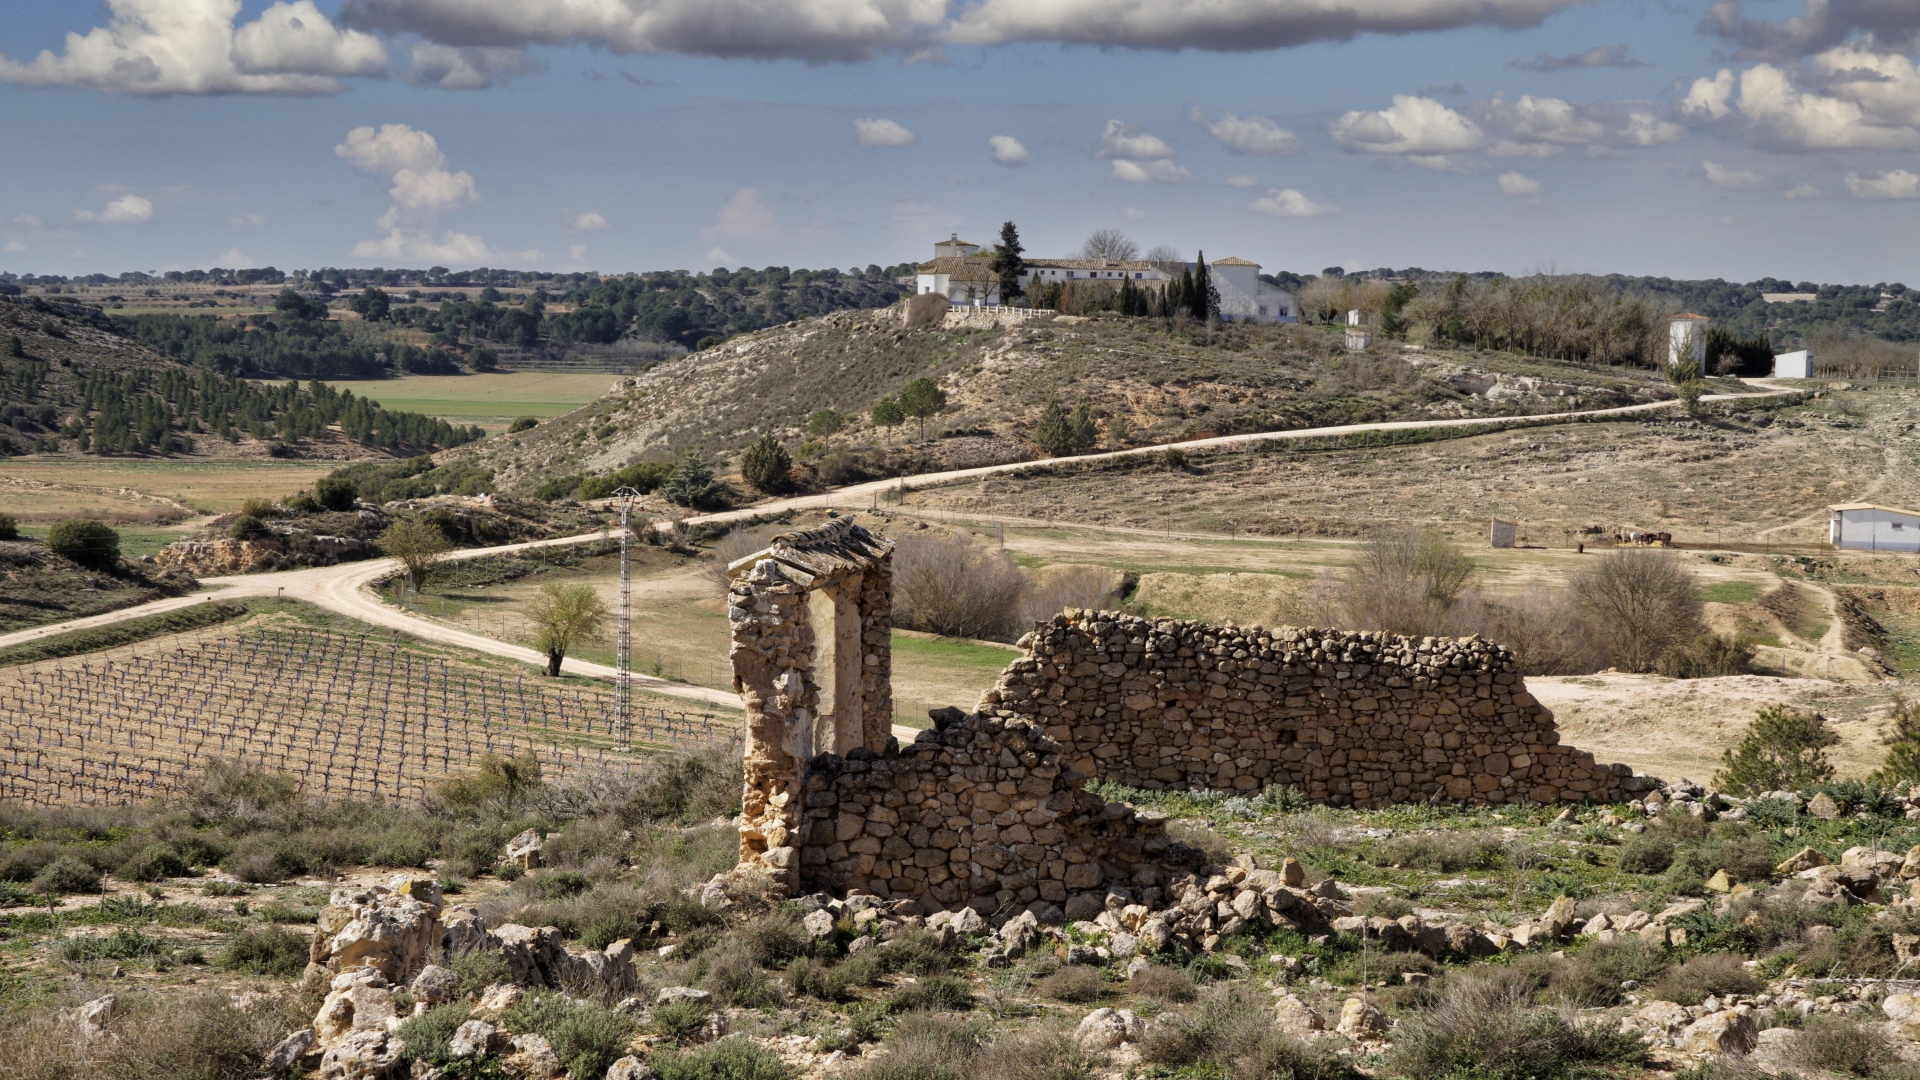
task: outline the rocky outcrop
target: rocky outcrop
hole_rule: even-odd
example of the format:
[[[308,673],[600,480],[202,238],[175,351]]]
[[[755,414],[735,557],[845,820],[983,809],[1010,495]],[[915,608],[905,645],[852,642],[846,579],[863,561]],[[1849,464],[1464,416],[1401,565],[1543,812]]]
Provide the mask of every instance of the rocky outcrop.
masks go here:
[[[637,981],[631,942],[623,938],[602,950],[589,950],[577,956],[566,951],[560,931],[553,927],[534,928],[507,923],[494,932],[499,943],[499,951],[515,984],[524,987],[548,987],[574,993],[617,997],[633,989]]]
[[[401,875],[387,885],[361,889],[336,889],[319,917],[310,955],[310,963],[331,973],[349,972],[365,966],[376,970],[387,982],[404,984],[425,968],[432,950],[443,943],[442,898],[437,881]]]

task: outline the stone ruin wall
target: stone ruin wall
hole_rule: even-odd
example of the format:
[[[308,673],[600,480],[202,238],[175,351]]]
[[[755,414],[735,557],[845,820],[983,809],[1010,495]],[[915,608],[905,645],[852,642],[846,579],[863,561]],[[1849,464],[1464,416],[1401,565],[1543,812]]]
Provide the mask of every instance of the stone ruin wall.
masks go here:
[[[958,709],[936,710],[935,725],[894,753],[865,752],[818,758],[805,783],[806,822],[802,835],[801,890],[861,891],[888,899],[917,898],[925,910],[972,908],[983,913],[1010,912],[1040,901],[1099,911],[1111,886],[1157,899],[1183,867],[1198,867],[1202,853],[1168,839],[1165,818],[1080,790],[1087,777],[1063,764],[1062,746],[1024,718],[961,713]]]
[[[1023,638],[1028,654],[1011,663],[980,707],[1040,725],[1067,750],[1067,765],[1086,774],[1139,787],[1227,790],[1252,795],[1273,784],[1298,788],[1310,802],[1373,808],[1404,801],[1448,799],[1476,804],[1614,800],[1637,785],[1629,766],[1597,764],[1590,754],[1560,744],[1552,715],[1527,692],[1508,649],[1477,639],[1442,639],[1295,628],[1239,628],[1071,609]]]
[[[925,909],[1008,911],[1039,902],[1096,907],[1109,889],[1165,890],[1198,866],[1200,854],[1167,838],[1165,819],[1082,790],[1095,777],[1142,787],[1258,792],[1270,785],[1298,788],[1313,803],[1375,807],[1418,799],[1479,803],[1612,801],[1638,788],[1630,769],[1560,744],[1551,714],[1527,693],[1509,650],[1477,639],[1414,639],[1374,633],[1225,627],[1072,609],[1036,629],[974,714],[937,709],[934,726],[901,748],[890,732],[891,546],[844,517],[819,529],[776,536],[773,546],[730,566],[735,683],[748,713],[740,865],[796,891],[866,892],[887,899],[917,899]]]

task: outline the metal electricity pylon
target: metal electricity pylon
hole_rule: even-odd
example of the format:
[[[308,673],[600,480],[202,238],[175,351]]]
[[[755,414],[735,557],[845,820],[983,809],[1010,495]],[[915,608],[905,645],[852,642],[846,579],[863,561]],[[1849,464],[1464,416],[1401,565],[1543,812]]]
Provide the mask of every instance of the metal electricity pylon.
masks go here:
[[[631,743],[631,691],[630,682],[631,648],[630,620],[631,610],[630,545],[631,540],[630,515],[633,506],[640,493],[632,487],[620,487],[612,495],[620,500],[620,588],[616,650],[615,707],[620,734]]]

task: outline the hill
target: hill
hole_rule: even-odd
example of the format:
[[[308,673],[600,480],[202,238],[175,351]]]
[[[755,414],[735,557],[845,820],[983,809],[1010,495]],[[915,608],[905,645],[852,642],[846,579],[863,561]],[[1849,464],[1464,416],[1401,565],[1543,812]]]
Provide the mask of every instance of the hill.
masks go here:
[[[1665,380],[1643,369],[1582,365],[1470,350],[1380,351],[1350,355],[1326,329],[1232,323],[1213,327],[1114,317],[1055,317],[1003,329],[903,329],[899,310],[839,313],[747,334],[618,381],[604,398],[515,436],[441,456],[486,467],[503,490],[564,492],[567,477],[603,473],[642,461],[671,461],[688,449],[725,459],[766,431],[786,442],[803,461],[802,480],[821,483],[1045,456],[1032,435],[1050,401],[1068,410],[1083,404],[1108,445],[1145,445],[1220,434],[1399,419],[1515,414],[1623,404],[1667,397]],[[935,379],[948,397],[944,410],[927,422],[925,440],[912,420],[904,433],[874,426],[869,406],[918,378]],[[848,415],[848,430],[826,443],[808,441],[809,415],[827,407]]]
[[[0,456],[33,453],[133,454],[230,459],[277,457],[351,458],[398,451],[418,451],[455,446],[480,437],[479,427],[455,427],[431,416],[382,409],[378,402],[314,382],[262,386],[235,373],[233,366],[183,363],[122,332],[122,326],[91,307],[30,297],[0,302],[0,450]]]

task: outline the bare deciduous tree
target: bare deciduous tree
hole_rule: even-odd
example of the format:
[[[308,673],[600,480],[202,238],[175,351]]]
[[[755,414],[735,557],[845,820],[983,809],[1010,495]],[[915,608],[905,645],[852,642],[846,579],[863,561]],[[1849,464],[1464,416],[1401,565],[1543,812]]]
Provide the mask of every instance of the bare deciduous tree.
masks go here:
[[[1155,245],[1147,251],[1144,257],[1149,264],[1164,272],[1176,273],[1186,265],[1187,259],[1180,251],[1168,245]]]
[[[1117,605],[1126,575],[1109,567],[1075,564],[1046,566],[1033,575],[1024,610],[1024,622],[1030,624],[1048,620],[1067,608],[1113,610]]]
[[[1130,261],[1138,258],[1139,247],[1119,229],[1102,229],[1091,234],[1083,244],[1081,257],[1091,259],[1105,259],[1111,261]]]
[[[779,526],[771,525],[737,526],[715,544],[707,556],[706,573],[724,595],[730,585],[727,568],[730,564],[767,547],[774,536],[783,531]]]
[[[1446,634],[1449,612],[1459,598],[1474,568],[1471,560],[1444,536],[1431,530],[1403,529],[1377,532],[1362,545],[1352,566],[1341,574],[1324,579],[1315,597],[1316,619],[1348,629],[1373,630],[1418,636]]]
[[[1585,675],[1609,667],[1612,655],[1606,643],[1582,618],[1572,595],[1565,589],[1534,587],[1510,595],[1489,595],[1469,588],[1448,615],[1449,633],[1458,636],[1476,634],[1513,650],[1521,675]]]
[[[893,615],[897,627],[957,637],[1011,640],[1027,587],[1026,580],[1007,552],[974,544],[972,538],[963,532],[945,539],[908,532],[897,537],[893,565]]]
[[[1653,670],[1662,654],[1670,648],[1692,640],[1701,633],[1701,603],[1693,574],[1671,552],[1616,550],[1600,557],[1591,567],[1573,577],[1569,585],[1583,616],[1613,652],[1617,666],[1628,671],[1641,672]]]

